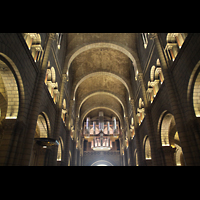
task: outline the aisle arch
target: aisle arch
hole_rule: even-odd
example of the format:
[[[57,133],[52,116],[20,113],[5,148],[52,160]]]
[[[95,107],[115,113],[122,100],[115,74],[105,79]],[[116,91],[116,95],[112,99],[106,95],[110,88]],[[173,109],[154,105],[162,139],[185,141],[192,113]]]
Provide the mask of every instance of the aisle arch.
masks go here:
[[[24,103],[25,105],[25,95],[23,83],[21,76],[17,67],[15,64],[9,57],[2,53],[0,53],[0,64],[1,62],[0,71],[1,78],[2,86],[1,84],[2,93],[1,97],[3,97],[6,102],[6,103],[4,101],[4,106],[6,105],[6,108],[3,108],[3,117],[7,119],[16,119],[23,120],[24,118],[25,108]]]

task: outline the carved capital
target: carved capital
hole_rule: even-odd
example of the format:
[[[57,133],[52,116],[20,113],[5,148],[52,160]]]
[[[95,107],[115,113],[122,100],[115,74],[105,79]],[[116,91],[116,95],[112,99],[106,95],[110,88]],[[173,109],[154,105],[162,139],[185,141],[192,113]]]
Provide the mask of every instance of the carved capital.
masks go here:
[[[67,74],[62,74],[62,80],[64,83],[68,81],[68,79]]]
[[[134,99],[132,99],[129,101],[131,106],[134,107]]]
[[[128,126],[128,117],[124,117],[126,123]]]
[[[79,117],[77,115],[76,117],[76,122],[77,126],[79,122]]]
[[[139,72],[141,73],[138,73],[138,77],[139,81],[143,81],[143,73]]]
[[[150,33],[149,36],[150,40],[153,40],[158,37],[157,33]]]
[[[56,40],[56,34],[54,33],[49,33],[49,39],[52,40]]]

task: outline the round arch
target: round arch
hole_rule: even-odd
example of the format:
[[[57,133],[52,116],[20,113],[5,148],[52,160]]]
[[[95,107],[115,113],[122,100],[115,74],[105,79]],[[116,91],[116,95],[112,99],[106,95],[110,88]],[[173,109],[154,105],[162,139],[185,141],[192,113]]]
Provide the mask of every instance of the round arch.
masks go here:
[[[200,61],[198,61],[198,62],[194,68],[192,72],[188,83],[187,96],[187,102],[189,106],[188,105],[190,115],[189,117],[193,118],[194,116],[199,117],[200,117],[200,106],[198,102],[199,93],[200,89],[199,90],[200,80]]]
[[[57,154],[57,161],[62,161],[63,157],[64,145],[61,135],[59,138],[59,142]]]
[[[135,149],[134,154],[135,166],[139,166],[138,155],[137,149]]]
[[[174,139],[173,139],[175,134],[176,134],[177,130],[176,132],[176,125],[174,116],[170,113],[166,111],[163,115],[162,118],[162,123],[160,124],[161,128],[160,126],[161,142],[162,146],[167,146],[174,145]]]
[[[162,149],[164,154],[165,162],[166,165],[176,165],[178,166],[185,165],[184,161],[184,157],[181,146],[178,132],[176,128],[176,124],[174,116],[166,110],[161,114],[161,115],[159,120],[158,127]],[[169,154],[169,149],[171,150]]]
[[[108,161],[104,160],[97,160],[99,161],[95,161],[95,162],[90,165],[92,166],[113,166],[113,164]]]
[[[151,149],[150,140],[148,136],[146,135],[143,140],[144,155],[145,160],[150,160],[151,158]]]
[[[56,83],[56,72],[54,67],[51,67],[51,79],[52,83]]]
[[[25,105],[24,107],[25,101],[25,97],[23,84],[21,76],[18,69],[15,64],[9,57],[2,53],[0,53],[0,63],[1,61],[0,71],[2,86],[4,85],[4,89],[2,88],[4,95],[3,95],[7,105],[5,106],[8,107],[4,109],[4,114],[6,119],[10,119],[10,118],[14,119],[18,118],[18,120],[23,120],[25,116],[21,114],[25,112]]]
[[[73,94],[73,100],[75,100],[76,92],[78,88],[82,82],[89,78],[94,77],[98,75],[107,75],[111,76],[116,79],[120,81],[125,87],[126,88],[129,95],[129,99],[133,98],[133,96],[131,88],[127,81],[128,80],[126,80],[119,76],[115,74],[114,73],[101,71],[102,72],[94,72],[89,74],[85,76],[79,80],[78,81],[74,86],[74,90],[72,90]]]
[[[35,138],[47,138],[51,137],[51,128],[49,119],[46,113],[45,112],[41,112],[38,116],[36,128]]]
[[[48,165],[50,153],[52,151],[50,150],[49,148],[48,150],[46,145],[40,145],[37,141],[37,139],[42,138],[47,138],[51,137],[51,128],[49,119],[46,113],[45,112],[41,112],[38,116],[37,123],[35,131],[34,139],[35,138],[32,151],[31,153],[30,166],[44,166]]]
[[[70,57],[66,58],[66,60],[67,60],[65,64],[66,64],[66,72],[67,76],[69,76],[69,72],[70,66],[74,59],[80,54],[85,51],[89,50],[93,48],[111,48],[119,51],[123,53],[127,56],[129,57],[133,64],[134,69],[136,78],[137,80],[138,70],[138,66],[135,58],[137,58],[137,54],[132,51],[131,49],[123,47],[120,45],[112,43],[98,42],[100,43],[93,43],[82,46],[77,49],[73,50],[75,51],[71,53]]]
[[[89,94],[85,95],[85,97],[81,100],[77,111],[77,116],[80,112],[80,110],[83,103],[88,99],[92,97],[100,94],[103,95],[107,95],[112,97],[116,99],[121,105],[123,109],[125,115],[127,115],[126,109],[125,109],[124,105],[125,105],[120,98],[120,97],[113,93],[109,92],[101,91],[97,91],[99,92],[93,92]]]

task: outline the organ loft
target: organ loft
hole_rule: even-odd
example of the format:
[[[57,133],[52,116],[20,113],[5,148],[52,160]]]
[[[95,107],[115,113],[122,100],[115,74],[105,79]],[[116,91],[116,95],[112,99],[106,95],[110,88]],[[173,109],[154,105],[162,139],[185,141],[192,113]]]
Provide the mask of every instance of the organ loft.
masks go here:
[[[0,33],[0,166],[7,166],[192,166],[200,166],[200,33],[194,33]]]

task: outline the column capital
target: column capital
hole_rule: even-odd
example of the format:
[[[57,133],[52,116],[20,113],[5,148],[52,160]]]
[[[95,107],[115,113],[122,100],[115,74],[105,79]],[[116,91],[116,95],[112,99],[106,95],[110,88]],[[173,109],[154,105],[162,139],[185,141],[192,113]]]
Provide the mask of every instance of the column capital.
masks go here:
[[[138,72],[138,77],[139,81],[143,81],[143,73],[141,71],[139,74]]]
[[[63,82],[67,82],[67,74],[62,74],[62,80]]]
[[[130,99],[130,101],[129,102],[132,107],[134,107],[134,102],[135,104],[134,99]]]
[[[54,33],[49,33],[49,39],[54,40],[56,40],[56,34]]]
[[[128,123],[128,117],[126,117],[128,116],[124,117],[126,123]]]
[[[149,36],[150,40],[153,40],[158,37],[157,33],[150,33]]]
[[[79,117],[77,115],[76,117],[76,123],[80,122],[79,121]]]

